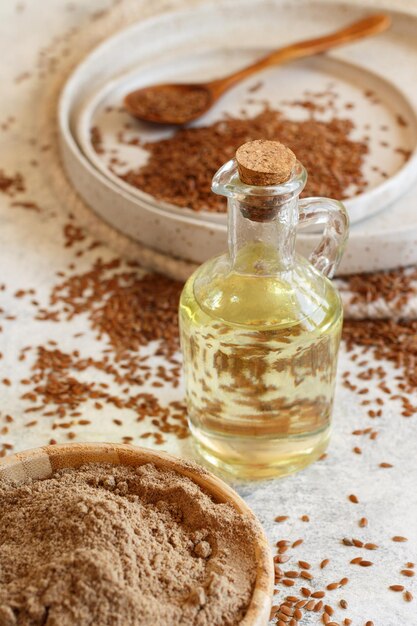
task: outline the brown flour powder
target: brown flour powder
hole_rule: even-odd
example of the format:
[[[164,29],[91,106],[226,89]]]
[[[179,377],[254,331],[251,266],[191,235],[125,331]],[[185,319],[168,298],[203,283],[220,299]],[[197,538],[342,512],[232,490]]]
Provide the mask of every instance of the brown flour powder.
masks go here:
[[[161,625],[230,626],[238,624],[244,616],[252,594],[255,578],[254,529],[250,520],[238,514],[229,504],[217,504],[192,481],[176,473],[148,464],[137,468],[89,465],[82,468],[61,470],[51,478],[14,485],[0,481],[0,626],[98,626]]]

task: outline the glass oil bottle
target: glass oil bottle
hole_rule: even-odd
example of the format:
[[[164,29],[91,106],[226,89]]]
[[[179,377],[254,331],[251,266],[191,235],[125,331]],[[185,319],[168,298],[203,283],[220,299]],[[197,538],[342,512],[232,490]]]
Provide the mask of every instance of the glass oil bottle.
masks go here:
[[[245,144],[237,151],[235,159],[225,164],[214,176],[212,190],[228,197],[228,253],[204,263],[187,281],[180,300],[180,323],[189,423],[201,454],[211,463],[240,477],[251,478],[281,475],[300,469],[318,458],[326,449],[329,438],[337,359],[342,323],[342,309],[339,295],[329,279],[339,263],[348,236],[348,217],[341,202],[323,198],[298,199],[307,179],[306,171],[290,150],[277,142],[259,140]],[[299,225],[323,225],[324,233],[309,261],[295,253],[296,231]]]

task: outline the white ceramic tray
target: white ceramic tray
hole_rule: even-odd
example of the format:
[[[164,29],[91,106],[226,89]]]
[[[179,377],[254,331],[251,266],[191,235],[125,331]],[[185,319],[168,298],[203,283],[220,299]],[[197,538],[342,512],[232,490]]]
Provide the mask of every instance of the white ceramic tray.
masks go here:
[[[163,80],[204,79],[224,74],[271,48],[299,39],[327,32],[364,15],[366,8],[323,0],[314,3],[302,0],[295,6],[282,0],[239,1],[235,0],[156,17],[133,25],[108,40],[87,57],[70,78],[61,97],[59,115],[62,154],[69,177],[85,200],[105,219],[119,229],[149,246],[171,255],[200,262],[224,250],[226,243],[226,227],[223,215],[198,214],[158,203],[151,197],[122,183],[118,177],[109,173],[108,164],[93,151],[88,139],[90,126],[104,117],[104,107],[120,98],[131,86]],[[342,268],[344,272],[383,269],[417,262],[417,237],[416,184],[406,192],[416,172],[416,155],[404,167],[387,148],[378,150],[380,127],[388,124],[392,130],[388,143],[414,150],[416,141],[417,93],[415,89],[417,52],[417,16],[393,12],[394,25],[392,30],[378,37],[336,51],[327,59],[317,59],[266,71],[262,77],[268,90],[278,71],[291,96],[298,91],[297,82],[302,79],[304,91],[307,82],[332,75],[342,85],[343,99],[356,98],[355,114],[374,129],[368,167],[376,163],[389,169],[390,179],[382,183],[375,176],[371,182],[371,189],[358,200],[350,202],[350,211],[355,221],[380,210],[382,206],[397,200],[382,212],[354,225]],[[223,111],[231,111],[249,85],[243,85],[229,93],[203,121],[208,122],[218,119]],[[315,244],[316,235],[299,233],[300,252],[307,254]],[[381,104],[371,106],[361,95],[366,85],[377,93]],[[398,112],[407,120],[407,128],[391,123]],[[105,128],[105,141],[110,140],[115,127],[110,122]],[[118,126],[123,118],[120,114],[112,120]],[[400,10],[403,1],[398,0],[396,7]],[[191,55],[198,55],[190,66]]]
[[[323,55],[265,71],[234,88],[214,106],[212,110],[191,126],[201,126],[217,122],[226,114],[239,117],[243,108],[250,117],[261,111],[265,102],[283,112],[287,118],[297,120],[309,119],[309,112],[305,108],[287,103],[306,100],[305,92],[321,94],[331,90],[337,96],[334,102],[335,110],[315,114],[315,118],[325,120],[334,116],[351,119],[356,125],[351,138],[359,140],[364,136],[369,136],[369,152],[366,156],[363,170],[368,184],[367,191],[344,201],[352,224],[370,217],[396,200],[417,179],[417,119],[412,107],[403,95],[391,84],[372,72],[341,60]],[[160,201],[127,183],[118,176],[139,168],[147,159],[146,151],[137,146],[128,144],[129,140],[153,141],[171,136],[174,131],[133,120],[121,107],[124,95],[152,81],[167,82],[172,75],[178,76],[178,81],[202,80],[218,71],[226,73],[236,65],[234,54],[232,64],[227,51],[217,50],[206,54],[174,60],[157,68],[153,68],[153,72],[136,70],[108,83],[94,94],[76,117],[75,138],[89,161],[111,181],[135,197],[140,208],[144,201],[158,207],[211,222],[226,224],[226,215],[205,211],[197,212]],[[235,51],[241,65],[250,62],[263,53],[244,50]],[[100,153],[93,147],[91,130],[94,126],[100,129],[101,141]],[[403,154],[397,152],[398,146],[413,155],[405,161]],[[260,81],[263,85],[253,95],[249,89]],[[378,101],[366,94],[378,94]],[[119,135],[123,135],[125,143],[120,143]],[[323,102],[323,98],[316,98],[317,103]]]

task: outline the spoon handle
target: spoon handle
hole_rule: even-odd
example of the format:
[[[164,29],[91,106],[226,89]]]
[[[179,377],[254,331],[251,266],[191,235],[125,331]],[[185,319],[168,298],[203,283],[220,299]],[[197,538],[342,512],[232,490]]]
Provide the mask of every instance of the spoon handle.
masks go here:
[[[262,69],[295,59],[310,56],[327,51],[332,48],[372,35],[385,31],[391,25],[391,18],[386,14],[376,14],[360,20],[348,26],[328,35],[303,41],[286,46],[274,51],[252,64],[228,76],[212,81],[207,84],[213,94],[217,97],[236,83]]]

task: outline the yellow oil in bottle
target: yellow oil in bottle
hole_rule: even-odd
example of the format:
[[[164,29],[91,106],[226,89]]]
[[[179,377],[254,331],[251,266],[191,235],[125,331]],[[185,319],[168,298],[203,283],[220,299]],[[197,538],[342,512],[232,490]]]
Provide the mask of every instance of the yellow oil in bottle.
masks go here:
[[[259,243],[244,250],[245,273],[215,269],[223,265],[221,258],[208,262],[190,278],[184,289],[180,304],[180,323],[190,427],[203,456],[215,465],[243,477],[260,477],[287,473],[297,470],[318,458],[328,446],[337,358],[342,322],[341,300],[332,284],[303,259],[299,258],[294,268],[278,275],[257,275],[257,262],[268,257],[268,250]],[[206,282],[204,276],[218,276]],[[247,273],[252,264],[254,273]]]
[[[229,252],[203,264],[186,283],[180,301],[179,313],[189,425],[202,455],[214,465],[242,477],[253,478],[284,474],[297,470],[318,458],[325,451],[329,439],[337,360],[342,324],[342,308],[338,292],[326,276],[332,275],[341,258],[348,233],[348,217],[342,204],[323,198],[298,199],[306,181],[306,172],[292,152],[277,142],[257,140],[240,146],[235,158],[220,168],[213,180],[213,191],[228,197],[228,232]],[[321,239],[308,260],[294,251],[298,224],[325,227]]]

